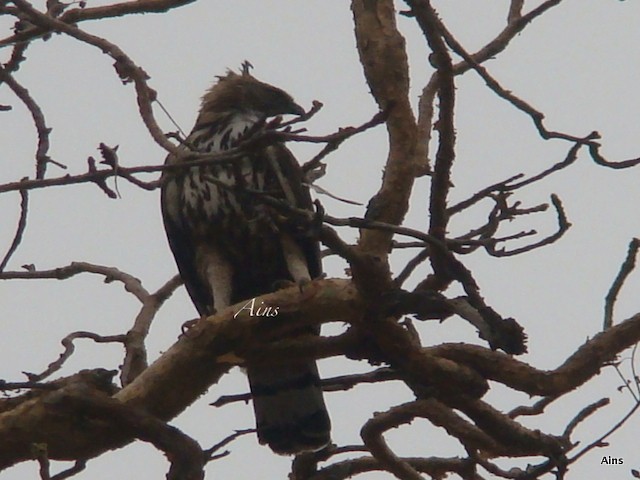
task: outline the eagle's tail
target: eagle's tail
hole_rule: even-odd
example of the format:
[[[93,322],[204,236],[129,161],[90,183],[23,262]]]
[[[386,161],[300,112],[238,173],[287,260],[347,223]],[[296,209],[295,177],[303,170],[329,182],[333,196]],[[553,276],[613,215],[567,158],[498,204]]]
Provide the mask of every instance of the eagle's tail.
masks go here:
[[[316,363],[306,361],[301,363],[291,363],[268,367],[252,366],[247,369],[253,400],[259,443],[268,445],[276,454],[292,454],[308,451],[318,451],[330,442],[330,422],[327,410],[325,405]]]

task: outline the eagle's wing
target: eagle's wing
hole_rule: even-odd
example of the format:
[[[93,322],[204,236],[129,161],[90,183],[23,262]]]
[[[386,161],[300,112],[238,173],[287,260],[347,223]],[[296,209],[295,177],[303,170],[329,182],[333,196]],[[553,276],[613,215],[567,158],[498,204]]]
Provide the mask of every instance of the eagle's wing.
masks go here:
[[[182,204],[181,192],[176,183],[175,176],[170,173],[164,175],[161,191],[161,208],[164,226],[169,244],[172,251],[182,279],[189,294],[200,315],[210,315],[214,313],[212,308],[214,304],[211,289],[199,279],[196,269],[196,261],[195,257],[196,247],[190,232],[185,223],[185,219],[180,208]]]
[[[305,178],[301,167],[289,149],[282,144],[277,144],[270,147],[267,151],[275,161],[279,168],[282,176],[282,180],[286,185],[279,185],[277,190],[281,190],[280,195],[294,207],[313,211],[313,205],[309,189],[305,184]],[[290,234],[303,253],[306,266],[312,279],[317,278],[322,274],[320,247],[319,241],[306,225],[302,226],[292,223],[285,233]]]

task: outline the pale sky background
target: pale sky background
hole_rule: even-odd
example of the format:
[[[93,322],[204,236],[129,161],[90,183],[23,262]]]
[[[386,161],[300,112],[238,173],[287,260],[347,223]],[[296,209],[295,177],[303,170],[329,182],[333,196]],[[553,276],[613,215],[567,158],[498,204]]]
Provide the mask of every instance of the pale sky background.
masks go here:
[[[184,131],[191,129],[203,91],[228,67],[237,68],[245,58],[253,62],[256,77],[287,90],[307,109],[315,98],[326,105],[306,126],[312,134],[324,134],[368,120],[377,110],[366,85],[356,51],[349,1],[232,1],[204,0],[168,13],[81,23],[81,28],[116,43],[150,74],[150,84]],[[474,271],[488,303],[505,316],[514,316],[528,332],[530,353],[520,358],[539,368],[552,369],[602,328],[603,300],[634,236],[640,236],[638,211],[640,168],[616,171],[596,166],[583,153],[575,166],[515,195],[526,207],[548,201],[551,192],[560,195],[573,226],[559,243],[515,258],[496,259],[479,252],[461,259]],[[547,127],[579,136],[598,129],[610,161],[639,156],[640,2],[608,0],[566,1],[534,22],[498,58],[485,64],[502,84],[547,114]],[[176,272],[161,223],[158,191],[148,193],[119,180],[120,200],[110,200],[93,184],[31,191],[30,216],[25,238],[7,270],[33,263],[41,270],[79,261],[115,266],[140,278],[147,289],[155,290]],[[69,166],[69,174],[85,172],[87,156],[96,156],[99,142],[118,146],[123,166],[162,164],[165,154],[153,143],[137,115],[133,86],[122,86],[109,58],[92,47],[58,34],[47,41],[34,41],[16,77],[42,106],[48,126],[53,127],[51,157]],[[119,283],[105,285],[100,277],[84,274],[65,281],[8,281],[0,282],[0,379],[23,381],[22,371],[40,372],[61,353],[60,338],[77,329],[108,335],[128,331],[139,306]],[[522,172],[533,174],[564,158],[569,144],[540,140],[529,119],[490,92],[472,72],[457,80],[457,154],[452,201],[464,199],[484,186]],[[381,127],[350,140],[328,159],[328,174],[318,182],[334,194],[364,203],[378,189],[386,153],[386,131]],[[580,426],[574,438],[586,445],[616,422],[633,405],[629,393],[615,390],[621,381],[610,367],[589,385],[552,406],[544,417],[524,419],[523,424],[559,434],[579,409],[606,395],[613,403]],[[246,392],[246,380],[237,368],[173,423],[208,448],[235,430],[254,426],[251,405],[236,404],[216,410],[206,405],[223,394]],[[391,383],[377,388],[362,386],[348,392],[326,394],[337,444],[361,443],[358,430],[371,413],[413,399],[407,389]],[[5,87],[1,87],[0,104],[13,104],[14,112],[0,112],[0,183],[34,175],[35,134],[29,114]],[[473,52],[505,26],[507,0],[442,0],[433,2],[454,35]],[[635,417],[610,439],[610,446],[592,452],[571,468],[569,479],[630,478],[629,469],[640,468],[636,435],[640,419]],[[286,478],[291,459],[276,456],[248,435],[231,444],[232,455],[207,467],[207,478]],[[162,455],[141,442],[91,461],[79,479],[163,478],[169,466]],[[422,420],[388,433],[386,437],[399,455],[450,456],[464,453],[454,441]],[[183,289],[170,298],[154,323],[147,345],[152,360],[174,343],[182,323],[196,314]],[[430,73],[424,39],[413,21],[402,17],[397,21],[408,42],[414,105]],[[121,348],[82,341],[61,374],[94,367],[117,368],[122,356]],[[426,346],[448,341],[480,342],[473,328],[455,317],[439,325],[418,325]],[[0,251],[3,255],[13,236],[19,212],[19,195],[0,194]],[[614,314],[617,322],[639,311],[640,271],[626,283]],[[426,230],[427,180],[417,182],[406,226]],[[545,236],[555,229],[555,214],[549,212],[515,221],[508,232],[536,228]],[[485,221],[487,204],[453,220],[450,231],[457,235]],[[496,388],[485,399],[505,410],[534,400]],[[370,368],[340,359],[320,363],[324,377]],[[3,472],[0,477],[10,480],[39,478],[35,461]],[[364,209],[319,197],[333,216],[363,215]],[[344,262],[331,258],[324,263],[329,277],[344,277]],[[319,147],[295,144],[289,146],[304,163]],[[600,466],[603,455],[624,458],[623,466]],[[158,109],[155,114],[167,132],[175,129]],[[406,262],[406,254],[393,257],[396,270]],[[9,35],[10,23],[0,18],[3,36]],[[49,165],[48,177],[67,173]],[[391,478],[376,472],[361,478]],[[345,239],[355,239],[355,232],[345,231]],[[629,351],[622,366],[629,372]],[[2,63],[8,60],[9,49],[3,50]],[[527,2],[527,11],[542,2]],[[109,3],[90,0],[89,6]]]

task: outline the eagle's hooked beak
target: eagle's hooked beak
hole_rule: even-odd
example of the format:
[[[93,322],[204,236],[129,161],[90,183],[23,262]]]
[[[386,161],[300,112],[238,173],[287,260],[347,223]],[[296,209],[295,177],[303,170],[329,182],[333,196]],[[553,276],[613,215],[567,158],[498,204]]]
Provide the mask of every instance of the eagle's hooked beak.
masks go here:
[[[291,106],[291,108],[288,113],[300,116],[305,114],[306,112],[304,108],[297,104],[293,103]]]

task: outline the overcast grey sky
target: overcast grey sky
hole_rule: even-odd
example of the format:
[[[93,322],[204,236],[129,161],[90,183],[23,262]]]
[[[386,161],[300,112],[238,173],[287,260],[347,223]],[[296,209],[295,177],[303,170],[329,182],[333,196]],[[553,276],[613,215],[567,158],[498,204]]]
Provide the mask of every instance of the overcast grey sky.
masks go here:
[[[377,110],[366,85],[356,52],[349,1],[226,1],[200,1],[169,13],[81,23],[81,28],[116,43],[147,71],[160,99],[185,132],[193,126],[200,97],[217,75],[250,59],[257,77],[287,90],[307,109],[315,98],[326,105],[306,126],[312,134],[323,134],[368,120]],[[623,259],[630,239],[640,235],[640,218],[637,214],[640,169],[615,171],[596,166],[583,154],[575,166],[517,194],[526,207],[548,201],[551,192],[561,196],[573,227],[558,244],[521,256],[497,260],[479,252],[463,259],[475,272],[487,302],[503,314],[517,318],[529,335],[529,353],[521,358],[539,368],[554,368],[602,326],[603,299]],[[503,85],[545,112],[548,127],[579,136],[598,129],[610,160],[639,156],[640,2],[608,0],[566,1],[530,25],[501,56],[485,64]],[[45,270],[77,260],[113,266],[139,277],[149,290],[156,289],[176,272],[162,227],[158,192],[141,191],[120,180],[121,200],[109,200],[96,186],[86,185],[32,191],[28,229],[23,242],[7,269],[16,270],[28,263]],[[69,166],[69,173],[83,173],[88,155],[97,156],[97,144],[119,145],[120,161],[127,166],[163,163],[165,154],[150,138],[138,116],[132,85],[122,86],[109,57],[68,37],[57,35],[46,41],[34,41],[17,76],[40,104],[52,129],[51,157]],[[106,335],[127,331],[138,308],[137,302],[116,283],[105,285],[100,277],[85,274],[66,281],[5,281],[0,284],[0,379],[20,381],[22,371],[39,372],[62,351],[58,341],[72,330],[89,330]],[[457,152],[452,200],[461,200],[486,185],[521,172],[533,174],[564,158],[569,144],[540,140],[529,119],[490,92],[472,72],[457,80]],[[334,194],[364,203],[378,189],[386,153],[385,129],[381,127],[350,140],[328,159],[328,174],[318,182]],[[559,434],[580,407],[608,395],[614,402],[577,430],[577,438],[587,443],[618,420],[632,404],[628,393],[615,391],[620,381],[610,368],[588,386],[553,407],[543,419],[527,419],[523,423]],[[247,390],[245,377],[236,369],[173,423],[208,447],[236,429],[253,427],[251,406],[236,403],[218,411],[206,405],[223,394]],[[336,444],[359,443],[359,428],[372,412],[411,399],[409,392],[392,384],[327,394]],[[34,175],[35,134],[28,113],[4,86],[0,91],[0,104],[12,104],[15,111],[0,115],[0,183]],[[444,0],[433,2],[452,31],[470,52],[476,50],[503,28],[508,4],[506,0]],[[611,446],[588,454],[569,474],[574,479],[629,478],[629,468],[640,468],[637,452],[637,417],[611,439]],[[284,478],[291,462],[246,437],[232,444],[232,455],[207,467],[209,478]],[[164,478],[167,462],[152,448],[140,443],[91,461],[79,478]],[[434,456],[464,454],[441,430],[428,428],[425,421],[387,435],[398,454]],[[175,341],[181,324],[196,313],[182,288],[166,304],[152,327],[148,350],[152,360]],[[408,42],[414,105],[430,73],[424,40],[411,19],[397,20]],[[122,354],[119,348],[81,342],[62,374],[90,367],[117,368]],[[457,318],[438,325],[419,325],[425,345],[457,340],[479,343],[474,329]],[[10,244],[19,212],[18,194],[0,194],[0,253]],[[615,313],[617,322],[639,311],[640,274],[626,284]],[[427,179],[418,180],[406,225],[426,229]],[[516,220],[510,232],[535,228],[547,235],[556,227],[553,213]],[[486,204],[453,221],[451,231],[458,234],[483,221]],[[495,405],[506,409],[531,400],[498,389],[487,396]],[[322,373],[327,377],[367,367],[342,360],[321,362]],[[363,215],[364,207],[349,206],[321,196],[327,211],[335,216]],[[1,474],[3,479],[37,478],[37,464],[28,462]],[[330,277],[344,277],[344,262],[330,258],[324,267]],[[310,158],[318,147],[298,144],[290,146],[302,162]],[[625,458],[624,466],[600,466],[602,455]],[[167,131],[176,130],[159,110],[155,114]],[[393,264],[400,267],[407,257],[398,254]],[[50,165],[49,176],[66,173]],[[0,18],[5,37],[11,25]],[[379,472],[363,478],[389,478]],[[354,240],[356,232],[345,232],[345,239]],[[527,10],[541,2],[526,1]],[[90,6],[110,3],[89,1]]]

